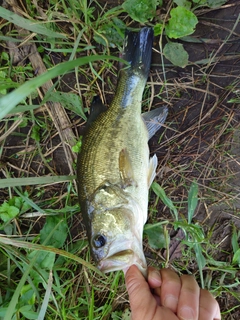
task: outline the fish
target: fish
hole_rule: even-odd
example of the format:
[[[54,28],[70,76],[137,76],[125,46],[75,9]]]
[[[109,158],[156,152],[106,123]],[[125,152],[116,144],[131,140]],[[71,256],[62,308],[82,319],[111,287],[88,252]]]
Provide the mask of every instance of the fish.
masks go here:
[[[153,40],[153,28],[145,27],[138,32],[126,30],[122,58],[128,63],[120,68],[115,96],[107,109],[98,97],[94,99],[91,108],[91,112],[88,122],[87,131],[83,137],[81,147],[77,161],[77,181],[79,202],[86,230],[92,256],[100,270],[105,273],[120,270],[126,271],[133,264],[137,265],[141,272],[146,275],[147,265],[142,242],[144,225],[147,221],[149,188],[155,177],[158,163],[156,155],[150,156],[148,141],[160,128],[167,116],[168,110],[166,106],[141,114],[142,96],[150,70]]]

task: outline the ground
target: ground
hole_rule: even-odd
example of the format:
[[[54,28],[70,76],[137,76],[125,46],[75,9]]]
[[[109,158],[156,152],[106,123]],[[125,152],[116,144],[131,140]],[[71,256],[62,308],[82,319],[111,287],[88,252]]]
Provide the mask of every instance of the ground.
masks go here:
[[[240,133],[239,126],[240,112],[239,108],[240,96],[240,4],[236,1],[230,1],[216,9],[202,8],[196,11],[199,21],[195,33],[189,37],[178,42],[183,44],[189,55],[189,64],[184,68],[176,67],[164,58],[164,70],[159,49],[159,37],[155,38],[151,71],[143,101],[144,110],[165,105],[169,107],[169,115],[163,128],[150,141],[151,154],[157,154],[159,162],[155,181],[162,187],[178,209],[179,215],[183,220],[187,215],[188,192],[192,182],[196,181],[199,188],[199,201],[193,219],[194,224],[199,226],[204,237],[201,241],[201,246],[206,262],[203,267],[204,283],[217,297],[220,304],[224,319],[239,319],[240,312],[239,260],[234,265],[233,234],[239,244],[240,216]],[[39,177],[51,174],[60,176],[74,174],[76,154],[70,152],[68,159],[55,123],[49,116],[49,108],[42,107],[24,117],[27,122],[25,126],[12,127],[16,120],[16,116],[1,122],[1,134],[8,132],[1,148],[0,177]],[[193,273],[200,282],[199,265],[190,245],[185,239],[184,228],[177,228],[169,208],[161,202],[151,189],[149,203],[149,224],[168,221],[165,226],[170,238],[170,247],[160,249],[151,247],[148,238],[144,236],[144,248],[148,263],[159,267],[165,263],[181,273]],[[72,214],[68,222],[70,229],[67,242],[77,243],[86,239],[84,228],[78,208],[74,181],[70,185],[62,183],[33,187],[31,185],[22,187],[21,192],[27,192],[30,199],[34,199],[36,204],[55,213],[68,207]],[[101,75],[102,79],[95,79],[82,70],[76,75],[81,87],[81,95],[86,113],[94,95],[99,94],[107,106],[111,101],[117,80],[115,63],[111,70],[105,69]],[[26,233],[37,236],[44,225],[45,217],[36,208],[37,217],[31,216],[32,208],[15,221],[13,234],[18,236]],[[66,92],[79,92],[75,72],[62,77],[58,89]],[[77,137],[83,134],[85,122],[67,109],[67,114],[71,122],[71,132]],[[124,286],[120,284],[118,297],[112,302],[118,313],[129,306]],[[95,273],[93,282],[96,287],[104,286],[104,298],[96,291],[95,301],[98,307],[109,300],[107,290]],[[0,203],[16,194],[16,189],[3,188],[0,192]],[[66,60],[65,55],[50,52],[49,56],[53,64]],[[40,128],[40,139],[34,139],[33,126],[37,123]],[[98,1],[107,8],[114,7],[119,3]],[[159,16],[164,16],[168,8],[158,10]],[[40,95],[33,98],[33,104],[40,103]],[[88,292],[90,280],[86,278],[84,282]],[[86,256],[86,242],[80,252]],[[110,51],[116,56],[119,50],[115,48]],[[107,315],[104,319],[113,319],[113,315]],[[96,46],[96,52],[101,51],[101,46]],[[11,50],[5,45],[3,51]],[[15,77],[21,77],[20,72]],[[163,43],[167,42],[163,36]],[[67,23],[64,28],[69,28]]]

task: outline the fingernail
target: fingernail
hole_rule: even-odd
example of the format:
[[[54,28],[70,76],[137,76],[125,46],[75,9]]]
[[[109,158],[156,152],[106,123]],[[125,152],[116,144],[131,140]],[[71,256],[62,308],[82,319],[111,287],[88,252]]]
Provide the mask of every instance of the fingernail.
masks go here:
[[[194,317],[194,313],[192,308],[188,307],[182,307],[179,312],[179,315],[182,320],[192,320],[196,319]]]
[[[174,296],[172,295],[167,295],[163,303],[163,306],[171,309],[172,310],[176,310],[177,308],[178,299]]]

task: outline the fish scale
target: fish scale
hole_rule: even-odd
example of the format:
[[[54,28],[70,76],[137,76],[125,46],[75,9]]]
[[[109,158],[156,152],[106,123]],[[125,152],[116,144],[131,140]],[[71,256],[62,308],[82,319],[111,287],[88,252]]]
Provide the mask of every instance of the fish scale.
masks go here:
[[[148,133],[145,124],[142,119],[141,114],[141,101],[133,97],[142,96],[142,89],[146,82],[140,86],[140,90],[135,89],[135,94],[129,102],[130,107],[123,107],[118,103],[118,96],[128,88],[128,82],[126,76],[121,78],[118,91],[112,103],[107,111],[99,116],[99,118],[92,125],[84,138],[80,155],[81,155],[78,168],[81,179],[81,184],[85,187],[79,194],[82,201],[91,194],[105,181],[115,184],[120,184],[119,165],[119,154],[122,149],[127,149],[132,162],[134,165],[134,176],[142,177],[145,181],[141,181],[141,185],[145,184],[147,189],[147,177],[145,172],[149,162],[148,141]],[[130,106],[134,104],[134,109]]]

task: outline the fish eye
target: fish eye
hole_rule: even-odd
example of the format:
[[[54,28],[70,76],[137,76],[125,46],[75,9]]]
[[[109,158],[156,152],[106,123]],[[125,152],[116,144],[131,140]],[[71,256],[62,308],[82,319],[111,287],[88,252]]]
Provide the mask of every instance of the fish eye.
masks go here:
[[[99,248],[103,247],[106,243],[106,237],[103,235],[96,235],[93,240],[93,244],[95,248]]]

